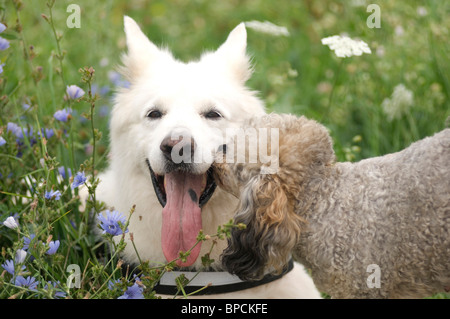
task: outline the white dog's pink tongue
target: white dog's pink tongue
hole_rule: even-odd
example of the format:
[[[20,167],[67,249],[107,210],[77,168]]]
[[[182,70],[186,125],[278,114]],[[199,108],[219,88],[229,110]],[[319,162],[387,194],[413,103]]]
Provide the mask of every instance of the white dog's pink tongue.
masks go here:
[[[162,246],[163,252],[167,261],[171,261],[179,257],[179,251],[186,252],[194,246],[197,240],[197,236],[202,227],[201,210],[199,206],[199,198],[206,184],[206,180],[204,175],[195,175],[183,172],[173,172],[165,175],[166,206],[163,208],[162,231]],[[180,260],[177,261],[177,266],[184,267],[192,265],[198,257],[201,246],[200,242],[191,252],[184,263]]]

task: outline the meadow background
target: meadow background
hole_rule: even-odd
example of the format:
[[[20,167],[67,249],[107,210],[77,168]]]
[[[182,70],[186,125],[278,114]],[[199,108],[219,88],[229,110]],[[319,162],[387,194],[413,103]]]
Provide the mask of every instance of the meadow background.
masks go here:
[[[270,111],[300,114],[320,121],[330,129],[339,160],[353,161],[397,151],[450,125],[450,35],[450,1],[340,1],[194,0],[161,1],[123,0],[90,1],[0,0],[0,22],[7,26],[0,36],[8,42],[0,42],[0,141],[0,222],[12,216],[19,226],[13,229],[0,224],[0,298],[109,298],[154,297],[151,288],[155,279],[171,265],[156,269],[143,265],[140,280],[121,273],[119,255],[108,253],[111,235],[100,243],[88,226],[98,221],[86,211],[102,211],[102,206],[93,199],[85,210],[80,210],[78,188],[71,187],[75,173],[84,171],[94,184],[91,193],[95,192],[95,176],[107,165],[109,116],[115,87],[127,85],[115,71],[125,47],[123,14],[134,18],[153,43],[168,46],[180,60],[197,59],[204,50],[215,50],[226,38],[229,32],[242,21],[268,21],[288,29],[289,35],[275,35],[248,28],[248,52],[252,56],[255,71],[247,86],[258,91]],[[341,59],[320,42],[322,38],[343,34],[365,41],[371,49],[371,53]],[[369,28],[367,7],[371,2],[380,6],[381,28]],[[80,288],[68,288],[68,265],[80,266]],[[79,28],[70,28],[66,21],[73,12],[66,12],[71,3],[81,8]],[[81,98],[70,99],[65,91],[67,85],[77,85],[86,92]],[[55,112],[71,107],[72,112],[66,123],[54,117]],[[59,192],[61,196],[44,196],[49,191]],[[445,293],[433,298],[449,298]]]

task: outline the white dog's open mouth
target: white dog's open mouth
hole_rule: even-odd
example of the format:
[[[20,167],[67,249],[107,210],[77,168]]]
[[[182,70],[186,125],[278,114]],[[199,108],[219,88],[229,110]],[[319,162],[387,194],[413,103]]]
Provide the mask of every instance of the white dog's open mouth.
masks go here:
[[[197,241],[197,236],[202,227],[201,209],[211,197],[216,187],[211,168],[205,173],[200,175],[196,175],[182,170],[176,170],[164,175],[159,175],[155,174],[147,159],[147,164],[149,168],[154,189],[158,199],[163,208],[162,237],[162,246],[163,252],[167,260],[171,261],[179,257],[180,251],[185,252],[192,248]],[[183,267],[192,265],[198,257],[201,246],[200,242],[191,252],[184,263],[179,259],[176,264]]]

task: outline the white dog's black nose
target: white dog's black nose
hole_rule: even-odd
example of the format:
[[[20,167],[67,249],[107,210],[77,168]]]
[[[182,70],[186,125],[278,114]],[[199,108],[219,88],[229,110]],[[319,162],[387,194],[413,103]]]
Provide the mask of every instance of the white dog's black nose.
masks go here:
[[[191,163],[196,148],[196,144],[194,139],[190,136],[186,134],[175,135],[171,134],[163,139],[160,145],[160,149],[166,159],[176,164],[185,163]]]

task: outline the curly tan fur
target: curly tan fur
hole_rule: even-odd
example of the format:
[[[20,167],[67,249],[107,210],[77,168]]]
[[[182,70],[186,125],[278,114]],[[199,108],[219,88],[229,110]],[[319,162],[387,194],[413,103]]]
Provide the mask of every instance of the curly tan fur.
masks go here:
[[[325,127],[314,121],[301,117],[272,114],[248,121],[247,127],[279,127],[279,167],[276,174],[260,174],[263,163],[215,163],[215,176],[218,185],[242,200],[235,217],[235,222],[247,224],[247,228],[243,230],[234,230],[227,249],[222,256],[223,263],[229,271],[247,280],[257,279],[269,271],[280,271],[291,255],[311,269],[314,282],[320,290],[336,298],[407,298],[424,297],[449,288],[450,280],[450,129],[415,143],[403,151],[354,163],[336,163],[331,139]],[[371,265],[376,265],[380,271],[380,287],[374,287],[367,283],[372,274]]]

